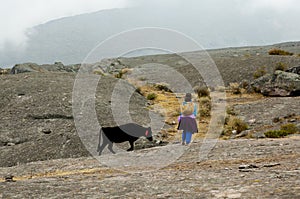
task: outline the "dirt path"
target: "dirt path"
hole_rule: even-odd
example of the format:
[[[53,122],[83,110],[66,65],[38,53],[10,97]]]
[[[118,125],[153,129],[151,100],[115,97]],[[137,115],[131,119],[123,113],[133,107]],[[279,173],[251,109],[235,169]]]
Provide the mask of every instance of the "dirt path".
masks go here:
[[[281,139],[267,139],[259,140],[247,139],[219,141],[204,161],[199,160],[199,150],[201,142],[193,143],[190,147],[186,146],[184,155],[169,165],[158,170],[147,171],[148,167],[132,168],[126,168],[135,172],[125,172],[101,165],[98,161],[92,158],[66,159],[30,163],[8,168],[0,168],[0,176],[14,175],[15,182],[0,182],[0,197],[5,198],[128,198],[300,198],[300,137]],[[138,154],[156,149],[152,148],[130,153]],[[119,157],[118,156],[110,155],[110,158]]]

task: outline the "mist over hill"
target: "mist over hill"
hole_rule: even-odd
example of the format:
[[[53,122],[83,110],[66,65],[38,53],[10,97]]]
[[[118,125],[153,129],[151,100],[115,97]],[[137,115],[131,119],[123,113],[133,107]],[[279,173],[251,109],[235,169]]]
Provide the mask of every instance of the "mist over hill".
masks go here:
[[[31,28],[27,33],[28,38],[26,48],[22,50],[11,47],[4,49],[0,53],[0,67],[11,67],[17,63],[31,62],[38,63],[53,63],[57,61],[61,61],[65,64],[80,63],[95,46],[109,37],[122,31],[140,27],[158,27],[172,29],[183,33],[192,38],[206,49],[231,47],[234,46],[264,45],[278,43],[284,41],[300,40],[297,33],[299,33],[299,27],[294,27],[297,22],[297,17],[292,17],[293,13],[289,16],[270,10],[260,10],[256,12],[245,12],[245,9],[230,4],[217,7],[212,3],[199,6],[166,5],[159,7],[135,7],[120,9],[115,9],[102,11],[63,18],[56,20]],[[155,54],[155,52],[147,52],[147,54]]]

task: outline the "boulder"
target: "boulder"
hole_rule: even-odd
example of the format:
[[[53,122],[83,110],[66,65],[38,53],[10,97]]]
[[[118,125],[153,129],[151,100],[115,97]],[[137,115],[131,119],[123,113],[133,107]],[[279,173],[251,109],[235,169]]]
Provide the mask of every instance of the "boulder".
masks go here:
[[[23,64],[16,64],[11,70],[11,74],[25,73],[28,72],[41,72],[43,71],[41,67],[38,64],[34,63],[25,63]]]
[[[290,68],[285,71],[287,72],[294,73],[300,75],[300,66],[296,66],[291,68]]]
[[[30,72],[72,72],[76,73],[79,69],[80,68],[80,64],[70,65],[64,65],[60,62],[56,62],[53,64],[47,64],[39,65],[35,63],[29,63],[17,64],[11,69],[10,73],[13,74],[23,73]]]
[[[251,83],[251,87],[254,91],[259,92],[266,96],[278,96],[282,97],[291,96],[299,96],[300,94],[300,75],[296,73],[281,71],[280,72],[279,70],[274,72],[274,74],[268,74],[261,77],[255,80]]]

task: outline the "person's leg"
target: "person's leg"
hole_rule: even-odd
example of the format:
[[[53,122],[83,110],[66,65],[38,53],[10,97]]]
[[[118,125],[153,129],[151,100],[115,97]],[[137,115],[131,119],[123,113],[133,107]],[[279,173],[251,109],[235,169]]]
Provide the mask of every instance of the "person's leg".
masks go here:
[[[192,134],[191,132],[186,132],[186,144],[189,144],[191,142]]]
[[[186,132],[184,130],[182,133],[182,144],[185,144],[186,136]]]

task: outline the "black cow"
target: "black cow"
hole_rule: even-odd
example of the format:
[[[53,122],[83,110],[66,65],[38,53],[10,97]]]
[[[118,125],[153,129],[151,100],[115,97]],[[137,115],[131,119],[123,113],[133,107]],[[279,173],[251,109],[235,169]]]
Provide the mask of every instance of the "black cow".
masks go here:
[[[98,150],[100,156],[104,148],[108,145],[108,149],[113,153],[115,153],[112,148],[113,147],[113,143],[119,143],[127,141],[129,141],[130,145],[130,148],[126,151],[132,151],[134,148],[134,142],[138,139],[143,136],[147,138],[149,141],[153,141],[151,127],[146,128],[134,123],[129,123],[124,125],[112,127],[102,127],[99,133],[99,142],[97,152]],[[101,134],[103,138],[103,142],[101,146],[101,143]]]

